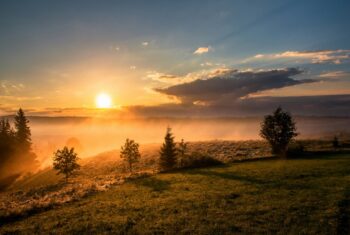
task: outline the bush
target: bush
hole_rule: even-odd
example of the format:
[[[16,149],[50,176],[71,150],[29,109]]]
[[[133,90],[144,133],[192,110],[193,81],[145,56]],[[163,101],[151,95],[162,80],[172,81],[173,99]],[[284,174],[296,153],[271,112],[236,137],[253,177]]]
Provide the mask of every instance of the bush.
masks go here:
[[[297,156],[301,156],[305,155],[305,145],[301,142],[295,142],[291,143],[287,151],[287,156],[290,157]]]
[[[286,157],[287,153],[288,145],[291,140],[298,135],[296,132],[296,126],[294,121],[290,113],[284,111],[279,106],[272,115],[265,116],[263,122],[261,123],[261,127],[260,136],[265,139],[269,142],[272,148],[272,153],[282,157]]]
[[[187,155],[182,159],[182,163],[181,168],[199,168],[203,167],[214,166],[223,164],[222,162],[212,157],[202,153],[198,152],[193,152],[189,155]]]

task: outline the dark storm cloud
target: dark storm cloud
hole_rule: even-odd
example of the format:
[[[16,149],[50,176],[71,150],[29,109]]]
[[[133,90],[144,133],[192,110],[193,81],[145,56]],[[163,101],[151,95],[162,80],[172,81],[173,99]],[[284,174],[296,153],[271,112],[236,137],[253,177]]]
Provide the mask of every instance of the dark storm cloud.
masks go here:
[[[189,103],[197,101],[202,101],[211,103],[223,99],[227,98],[231,100],[246,96],[253,93],[261,91],[279,88],[313,82],[318,81],[310,79],[297,80],[290,77],[303,73],[302,70],[295,68],[287,68],[285,69],[263,71],[254,71],[240,72],[236,70],[230,70],[212,78],[206,79],[199,79],[192,82],[171,86],[167,88],[161,88],[155,90],[161,93],[179,98],[184,103]]]

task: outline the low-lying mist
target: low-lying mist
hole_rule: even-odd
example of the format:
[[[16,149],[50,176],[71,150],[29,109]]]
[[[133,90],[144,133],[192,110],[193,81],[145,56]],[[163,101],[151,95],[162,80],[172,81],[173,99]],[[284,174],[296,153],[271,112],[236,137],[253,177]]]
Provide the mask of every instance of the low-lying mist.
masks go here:
[[[181,119],[167,118],[127,119],[118,120],[97,118],[86,118],[56,117],[52,118],[42,117],[31,117],[30,121],[33,143],[33,148],[38,157],[39,162],[44,166],[51,164],[52,155],[55,150],[66,145],[76,148],[80,158],[90,157],[99,153],[115,149],[119,149],[124,142],[126,138],[131,138],[142,145],[162,142],[167,126],[171,127],[176,139],[174,140],[179,141],[183,138],[187,141],[202,141],[219,139],[222,140],[250,140],[259,139],[259,133],[261,118],[221,118],[205,119],[185,118]],[[350,132],[350,118],[300,117],[296,119],[298,130],[300,134],[299,138],[316,138],[334,135],[340,132]]]

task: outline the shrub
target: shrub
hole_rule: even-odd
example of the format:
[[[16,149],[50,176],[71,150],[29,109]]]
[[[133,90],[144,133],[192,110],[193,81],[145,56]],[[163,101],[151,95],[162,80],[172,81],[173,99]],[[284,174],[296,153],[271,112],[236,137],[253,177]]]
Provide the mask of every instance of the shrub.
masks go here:
[[[203,167],[214,166],[223,164],[222,162],[208,155],[198,152],[193,152],[189,155],[188,155],[182,159],[182,168],[199,168]]]
[[[180,168],[183,167],[183,159],[187,157],[188,153],[187,155],[188,143],[185,142],[184,139],[181,139],[181,141],[178,145],[177,151],[178,153],[178,163]]]
[[[289,157],[297,156],[301,156],[305,155],[305,146],[302,142],[298,141],[296,142],[291,143],[289,147],[288,146],[287,155]]]

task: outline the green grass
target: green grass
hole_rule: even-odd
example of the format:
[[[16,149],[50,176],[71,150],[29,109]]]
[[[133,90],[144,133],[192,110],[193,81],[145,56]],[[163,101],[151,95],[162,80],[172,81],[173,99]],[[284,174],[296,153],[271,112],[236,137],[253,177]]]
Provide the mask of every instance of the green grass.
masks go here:
[[[210,168],[179,171],[171,173],[161,174],[147,178],[133,180],[104,192],[101,192],[78,201],[59,206],[51,210],[33,215],[25,219],[3,225],[0,229],[0,233],[23,233],[27,234],[42,233],[60,233],[79,234],[83,233],[146,234],[177,234],[181,233],[198,234],[272,233],[285,234],[332,234],[349,232],[350,160],[350,156],[346,155],[323,156],[316,159],[274,160],[268,160],[231,164],[226,166]]]
[[[55,184],[60,181],[63,177],[57,174],[54,170],[50,169],[46,169],[38,173],[31,176],[28,176],[23,179],[19,181],[14,183],[11,187],[12,190],[29,190],[37,187],[41,187],[48,186],[54,184]]]

